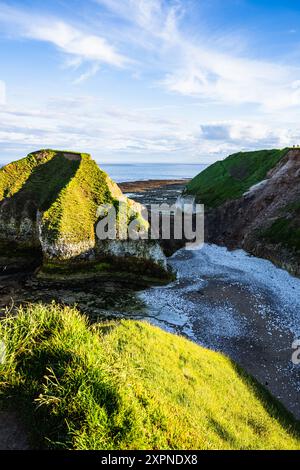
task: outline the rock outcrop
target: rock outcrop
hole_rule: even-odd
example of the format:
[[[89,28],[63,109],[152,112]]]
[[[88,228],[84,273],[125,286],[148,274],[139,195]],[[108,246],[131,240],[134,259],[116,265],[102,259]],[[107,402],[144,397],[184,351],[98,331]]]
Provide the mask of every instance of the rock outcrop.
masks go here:
[[[205,225],[206,241],[227,246],[231,249],[242,248],[256,256],[266,258],[295,275],[300,276],[300,149],[295,148],[276,151],[268,151],[239,154],[230,157],[223,162],[218,162],[197,177],[197,191],[187,187],[187,193],[195,195],[196,199],[206,205]],[[201,181],[205,181],[201,187]]]
[[[43,268],[50,264],[53,273],[55,265],[73,270],[76,265],[84,266],[101,262],[105,259],[113,263],[117,261],[120,267],[120,260],[131,260],[130,266],[134,269],[135,261],[140,268],[144,259],[148,267],[152,264],[155,271],[166,272],[166,259],[158,244],[146,241],[108,240],[103,241],[98,239],[96,233],[96,225],[99,219],[97,209],[104,205],[114,205],[117,211],[120,203],[125,207],[129,218],[135,218],[147,230],[147,222],[142,218],[140,205],[126,198],[118,187],[88,154],[48,150],[40,150],[29,155],[25,158],[7,165],[0,170],[0,252],[2,259],[0,263],[3,269],[18,265],[17,261],[25,260],[39,265],[42,259]]]

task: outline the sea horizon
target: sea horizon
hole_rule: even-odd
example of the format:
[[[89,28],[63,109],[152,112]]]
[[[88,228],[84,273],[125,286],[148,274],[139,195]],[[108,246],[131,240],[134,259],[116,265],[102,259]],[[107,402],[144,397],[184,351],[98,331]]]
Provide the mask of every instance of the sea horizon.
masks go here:
[[[120,164],[116,163],[108,164],[102,164],[98,163],[99,167],[105,171],[116,183],[136,181],[158,180],[190,179],[196,176],[209,165],[201,163],[197,164],[189,163],[185,164],[167,163],[128,163]]]

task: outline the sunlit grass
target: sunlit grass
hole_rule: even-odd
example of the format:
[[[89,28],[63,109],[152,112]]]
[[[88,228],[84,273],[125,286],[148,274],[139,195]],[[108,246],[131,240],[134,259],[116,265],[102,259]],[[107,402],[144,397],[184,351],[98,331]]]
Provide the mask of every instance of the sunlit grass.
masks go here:
[[[34,305],[20,310],[17,316],[8,316],[0,322],[0,334],[5,343],[7,351],[5,362],[0,368],[0,391],[2,403],[13,405],[26,420],[38,445],[51,448],[92,449],[300,449],[299,427],[281,406],[260,386],[223,355],[202,348],[185,339],[165,332],[146,323],[126,320],[90,326],[87,319],[74,309],[53,306]]]
[[[207,208],[219,206],[227,201],[239,198],[252,186],[258,183],[266,178],[268,171],[272,169],[286,154],[289,149],[284,149],[264,150],[249,152],[241,152],[231,155],[222,161],[219,161],[211,165],[198,175],[187,185],[186,193],[195,195],[198,202],[204,204]]]

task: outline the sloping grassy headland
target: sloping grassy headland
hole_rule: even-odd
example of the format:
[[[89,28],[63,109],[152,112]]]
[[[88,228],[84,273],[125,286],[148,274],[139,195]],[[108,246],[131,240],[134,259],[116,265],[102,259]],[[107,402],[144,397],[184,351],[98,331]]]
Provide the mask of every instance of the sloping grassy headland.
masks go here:
[[[181,337],[169,334],[146,323],[126,320],[92,325],[75,309],[41,305],[37,304],[19,309],[17,316],[8,315],[0,321],[0,336],[6,346],[6,357],[0,368],[0,394],[2,405],[12,403],[32,431],[31,436],[36,447],[78,449],[300,449],[299,425],[291,417],[263,388],[229,359],[221,354],[204,349]]]

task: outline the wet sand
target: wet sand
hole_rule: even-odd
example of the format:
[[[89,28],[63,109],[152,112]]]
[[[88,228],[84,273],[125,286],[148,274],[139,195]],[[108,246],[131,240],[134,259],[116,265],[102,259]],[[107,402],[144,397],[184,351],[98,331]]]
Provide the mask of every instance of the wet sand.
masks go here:
[[[189,179],[184,179],[180,180],[172,180],[168,181],[164,180],[156,180],[140,181],[118,184],[122,190],[129,198],[134,199],[138,202],[147,207],[151,204],[159,204],[166,203],[170,205],[174,204],[179,196],[182,192],[189,181]]]
[[[20,421],[18,416],[16,412],[10,411],[0,411],[0,450],[30,450],[30,446],[28,437],[26,429]]]
[[[180,190],[184,188],[184,186],[191,180],[186,178],[187,179],[169,180],[151,180],[128,182],[123,182],[118,184],[122,191],[126,193],[131,192],[136,193],[140,193],[156,189],[160,191],[176,189]]]

